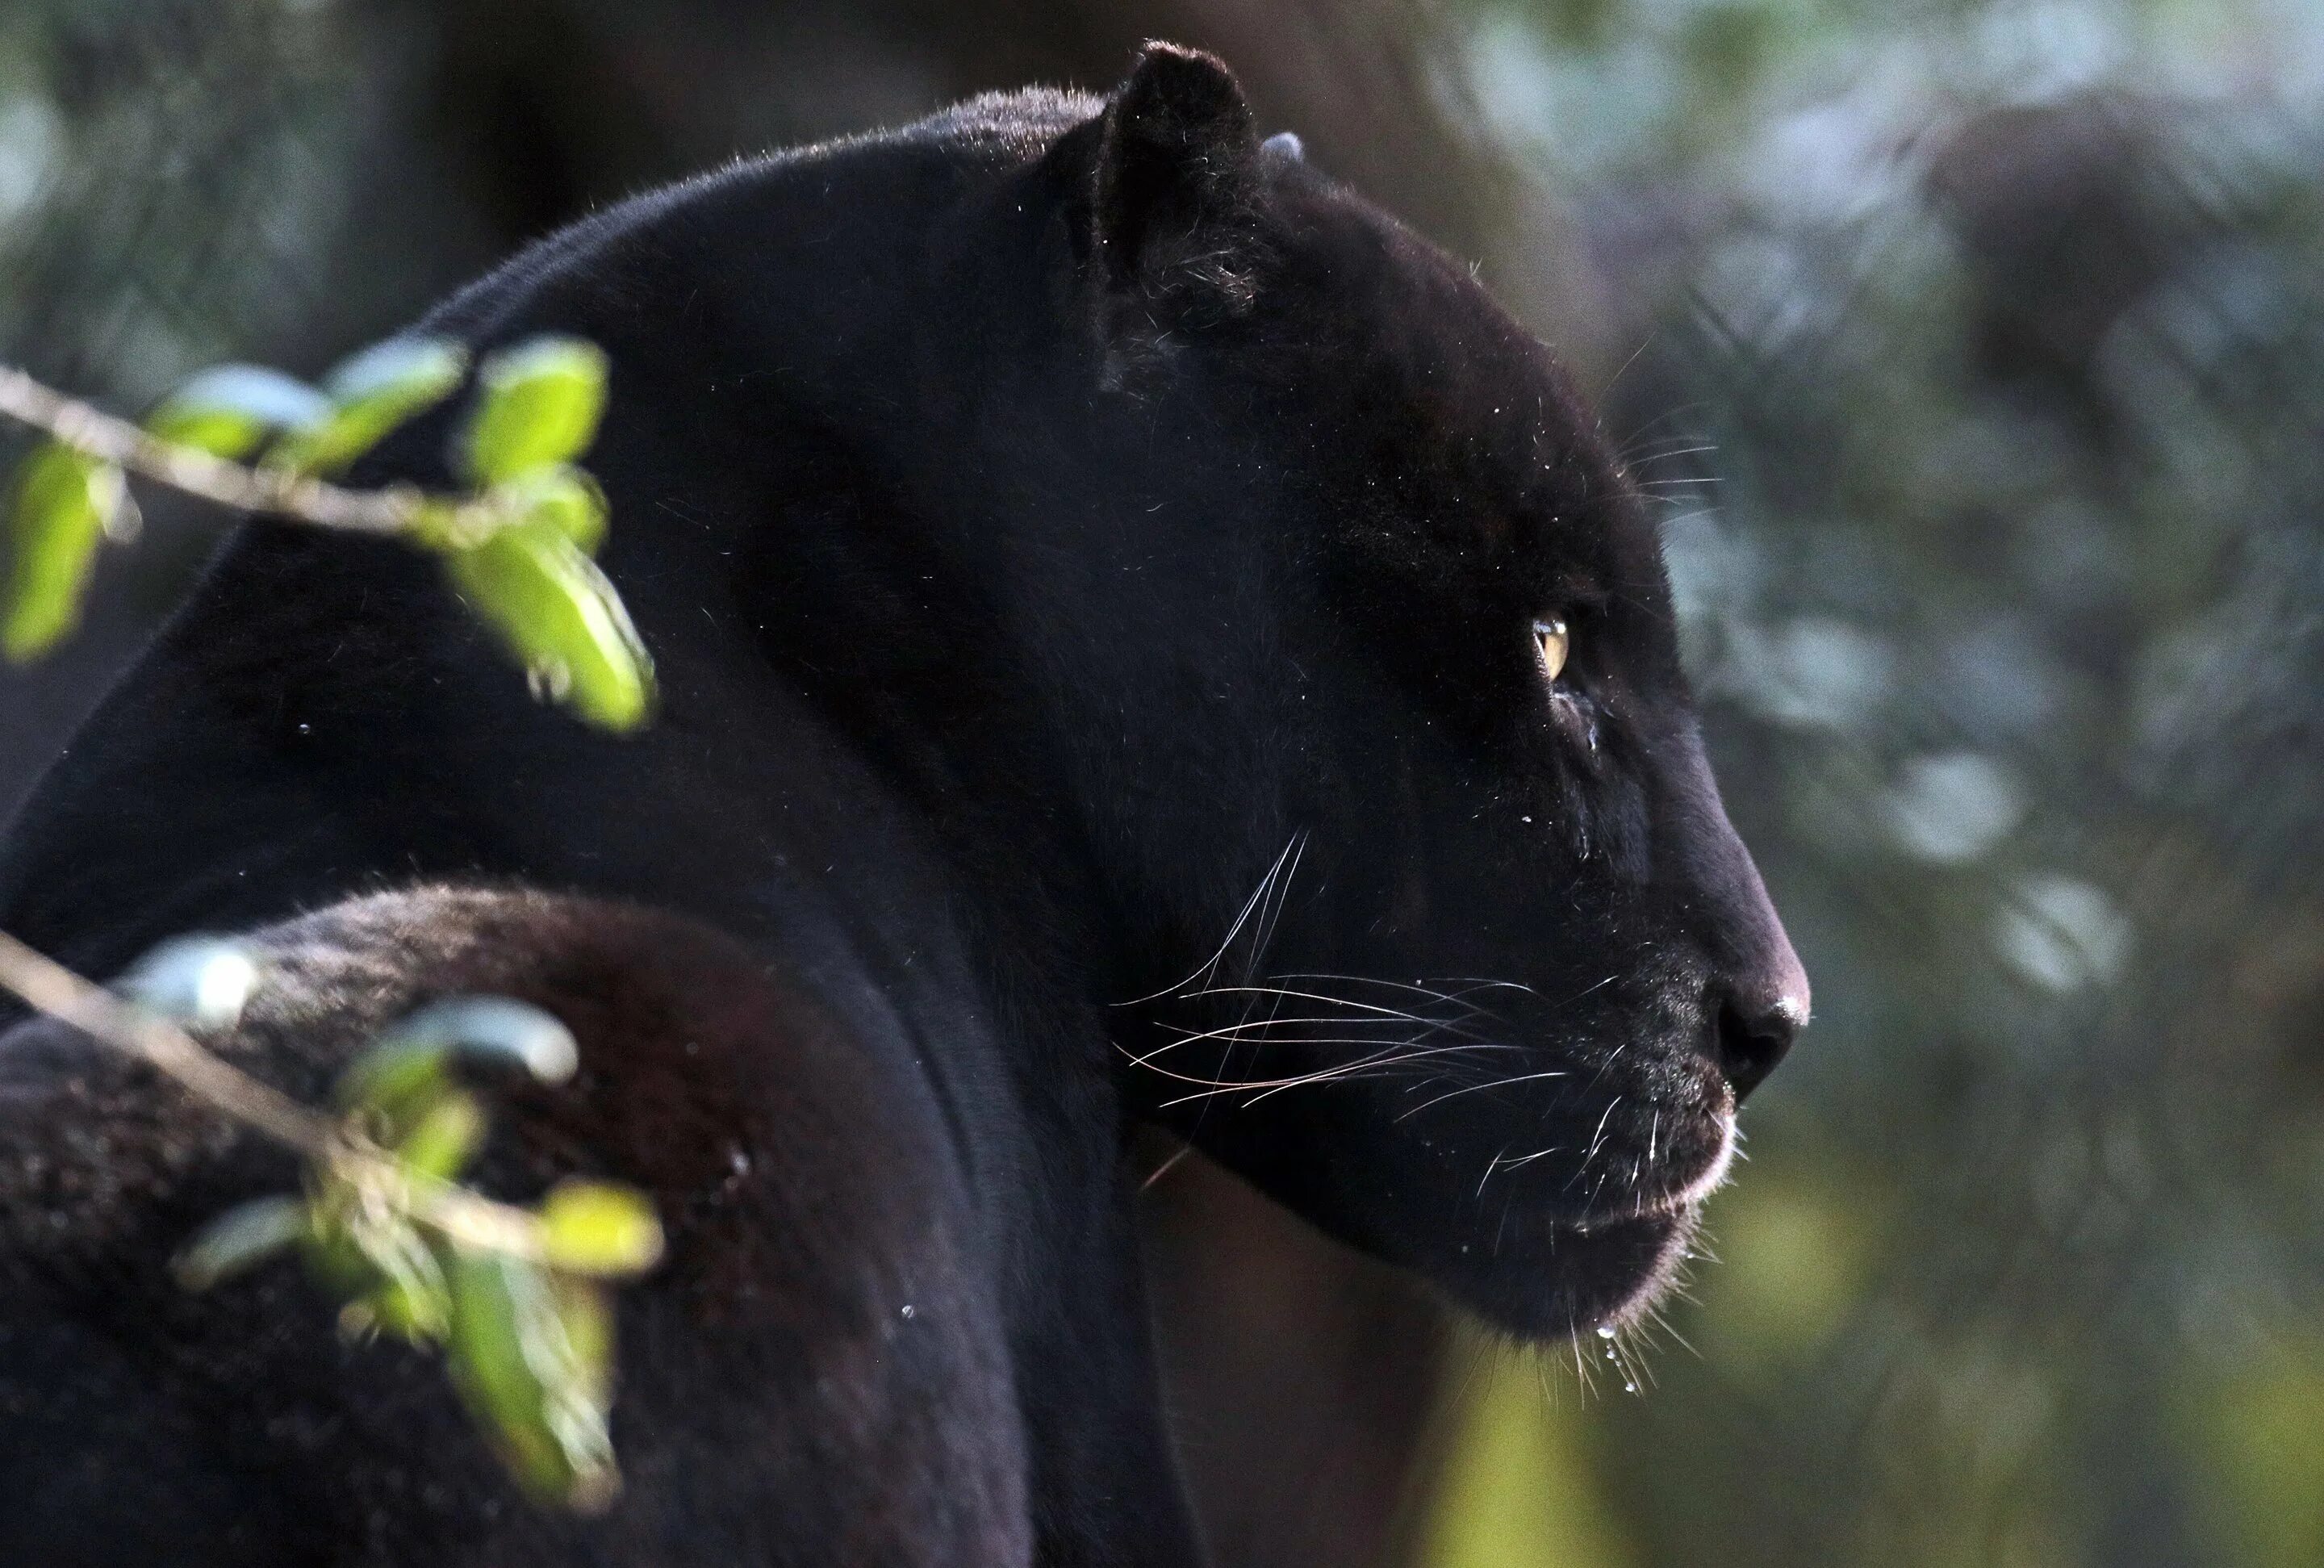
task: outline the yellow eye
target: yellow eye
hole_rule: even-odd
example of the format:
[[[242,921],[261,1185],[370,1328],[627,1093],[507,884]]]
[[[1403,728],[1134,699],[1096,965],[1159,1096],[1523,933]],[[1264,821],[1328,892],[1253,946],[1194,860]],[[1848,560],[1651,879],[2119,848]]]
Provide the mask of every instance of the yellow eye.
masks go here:
[[[1567,660],[1570,646],[1569,630],[1565,622],[1558,617],[1536,622],[1534,628],[1546,677],[1553,681],[1559,677]]]

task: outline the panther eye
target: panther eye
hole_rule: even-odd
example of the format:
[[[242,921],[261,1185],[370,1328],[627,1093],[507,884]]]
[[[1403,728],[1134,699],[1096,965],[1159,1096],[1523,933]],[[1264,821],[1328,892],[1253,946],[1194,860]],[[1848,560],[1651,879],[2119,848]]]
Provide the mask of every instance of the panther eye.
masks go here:
[[[1546,678],[1554,681],[1559,677],[1567,660],[1570,646],[1570,635],[1567,624],[1561,617],[1535,622],[1534,628]]]

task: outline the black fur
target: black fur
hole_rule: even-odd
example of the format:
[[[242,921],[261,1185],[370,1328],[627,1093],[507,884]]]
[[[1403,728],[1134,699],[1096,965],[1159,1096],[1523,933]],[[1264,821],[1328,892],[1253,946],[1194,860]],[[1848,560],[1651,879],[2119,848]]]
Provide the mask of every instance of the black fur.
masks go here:
[[[1518,1333],[1552,1337],[1623,1318],[1665,1277],[1726,1157],[1733,1110],[1805,1017],[1806,984],[1709,777],[1676,657],[1657,545],[1624,478],[1550,358],[1452,262],[1255,130],[1232,78],[1207,57],[1155,45],[1111,101],[1041,92],[978,100],[905,131],[753,162],[621,207],[541,244],[427,323],[484,346],[552,328],[595,338],[616,367],[613,412],[594,458],[616,515],[606,560],[659,664],[664,710],[641,737],[610,741],[537,704],[420,558],[402,550],[253,525],[42,786],[0,861],[0,925],[97,973],[180,929],[245,927],[419,878],[537,889],[623,904],[436,891],[343,905],[270,934],[299,979],[244,1047],[302,1088],[383,1011],[412,996],[479,985],[539,1000],[576,1022],[592,1076],[574,1106],[530,1105],[512,1186],[577,1164],[652,1185],[681,1220],[669,1271],[636,1290],[615,1434],[633,1482],[609,1522],[576,1527],[516,1512],[427,1370],[387,1351],[339,1352],[290,1281],[189,1302],[160,1282],[167,1250],[206,1213],[283,1174],[153,1091],[50,1043],[11,1044],[0,1198],[10,1205],[0,1360],[0,1497],[102,1498],[124,1522],[82,1561],[139,1562],[138,1531],[252,1532],[224,1561],[660,1562],[670,1553],[746,1562],[1187,1562],[1196,1554],[1157,1409],[1118,1151],[1132,1120],[1175,1129],[1303,1214]],[[0,1501],[0,1548],[70,1539],[70,1516]],[[401,438],[373,472],[441,479],[439,421]],[[1556,615],[1573,631],[1567,673],[1545,680],[1533,628]],[[730,1198],[715,1155],[730,1139],[754,1162]]]

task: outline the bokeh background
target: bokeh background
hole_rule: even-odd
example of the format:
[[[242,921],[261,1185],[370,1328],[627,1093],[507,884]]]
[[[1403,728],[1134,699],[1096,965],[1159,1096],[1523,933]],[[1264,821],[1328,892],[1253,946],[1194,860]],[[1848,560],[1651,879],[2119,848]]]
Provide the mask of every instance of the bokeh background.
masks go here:
[[[243,357],[308,373],[382,335],[514,245],[595,205],[738,152],[909,119],[967,92],[1038,80],[1107,86],[1148,34],[1213,47],[1241,70],[1261,117],[1462,255],[1571,363],[1661,510],[1720,775],[1816,980],[1817,1025],[1747,1117],[1752,1159],[1711,1210],[1711,1245],[1658,1346],[1621,1364],[1526,1356],[1448,1322],[1406,1285],[1312,1238],[1191,1159],[1160,1169],[1150,1194],[1158,1307],[1183,1446],[1222,1564],[2324,1564],[2324,5],[2314,0],[0,0],[0,357],[131,411],[196,365]],[[39,670],[0,674],[0,812],[12,804],[200,562],[215,521],[156,505],[143,543],[107,560],[88,631]]]

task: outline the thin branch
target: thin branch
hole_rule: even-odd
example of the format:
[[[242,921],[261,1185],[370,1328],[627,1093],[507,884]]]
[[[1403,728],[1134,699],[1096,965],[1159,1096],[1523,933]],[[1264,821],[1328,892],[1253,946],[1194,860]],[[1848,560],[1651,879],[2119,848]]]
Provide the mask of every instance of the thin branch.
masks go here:
[[[0,932],[0,987],[107,1047],[155,1067],[210,1108],[290,1148],[353,1185],[385,1198],[392,1205],[462,1243],[536,1259],[542,1254],[537,1221],[528,1213],[417,1173],[351,1130],[223,1061],[168,1020],[124,1001],[5,932]]]
[[[405,484],[376,491],[355,491],[282,468],[245,466],[193,448],[156,438],[135,425],[52,390],[16,368],[0,365],[0,414],[37,429],[86,455],[111,462],[153,481],[232,509],[268,513],[329,529],[375,535],[401,535],[411,530],[429,503],[422,491]],[[447,507],[454,532],[496,509],[466,502]]]

